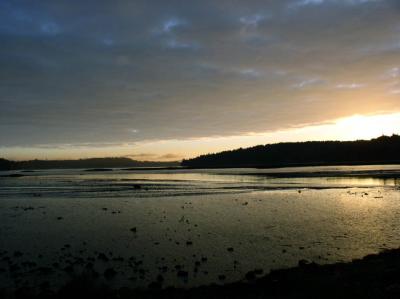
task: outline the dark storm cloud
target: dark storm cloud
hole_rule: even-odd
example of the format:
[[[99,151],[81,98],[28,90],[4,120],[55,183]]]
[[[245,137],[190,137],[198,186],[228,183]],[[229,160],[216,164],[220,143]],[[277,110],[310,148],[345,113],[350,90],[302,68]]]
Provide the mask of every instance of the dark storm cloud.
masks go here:
[[[231,135],[272,130],[312,123],[356,113],[400,109],[398,93],[399,77],[386,75],[400,66],[400,9],[398,1],[370,0],[208,1],[13,1],[2,0],[0,5],[0,141],[2,146],[42,144],[116,143],[154,139],[185,138]]]

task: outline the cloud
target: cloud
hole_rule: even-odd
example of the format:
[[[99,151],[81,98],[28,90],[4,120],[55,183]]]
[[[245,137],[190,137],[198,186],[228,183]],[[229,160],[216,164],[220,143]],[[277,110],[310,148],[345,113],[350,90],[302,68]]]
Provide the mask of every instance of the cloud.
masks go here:
[[[146,161],[178,161],[183,159],[182,155],[170,153],[160,155],[152,153],[138,153],[134,154],[130,154],[125,156],[127,157],[135,160]]]
[[[341,89],[357,89],[361,88],[365,86],[365,84],[355,83],[352,83],[348,84],[340,84],[336,85],[336,88]]]
[[[387,73],[390,78],[399,78],[400,76],[400,67],[394,67],[390,69]]]
[[[253,14],[255,15],[243,16],[239,18],[240,22],[246,26],[257,27],[260,23],[261,22],[266,19],[266,16],[259,14]]]
[[[297,89],[301,89],[312,86],[319,85],[324,83],[326,82],[322,79],[318,78],[310,78],[312,79],[307,79],[299,82],[299,83],[294,84],[292,87]]]
[[[19,2],[5,0],[0,2],[0,138],[2,147],[67,144],[117,145],[132,144],[146,140],[187,139],[215,136],[231,136],[284,129],[306,123],[316,123],[357,113],[400,110],[397,91],[398,69],[400,12],[397,1],[333,1],[299,1],[289,0],[269,1],[249,0],[233,4],[229,1],[123,1],[73,1],[61,0],[56,2],[48,0]],[[359,97],[357,92],[346,93],[343,89],[357,89],[364,94]],[[288,8],[293,3],[302,4],[300,9]]]
[[[177,18],[173,18],[166,20],[162,25],[161,31],[165,33],[169,33],[173,31],[173,30],[177,28],[185,25],[187,23],[183,20],[181,20]]]
[[[168,48],[175,49],[190,49],[194,50],[198,48],[199,48],[199,46],[198,44],[194,42],[190,42],[180,41],[176,39],[172,38],[173,39],[169,39],[166,41],[166,45]]]
[[[293,2],[288,5],[292,8],[300,7],[305,6],[314,6],[326,4],[345,5],[359,5],[363,4],[372,3],[382,2],[384,0],[300,0]]]
[[[326,1],[324,0],[300,0],[302,1],[298,1],[291,4],[291,7],[308,6],[309,5],[319,5],[324,3]]]

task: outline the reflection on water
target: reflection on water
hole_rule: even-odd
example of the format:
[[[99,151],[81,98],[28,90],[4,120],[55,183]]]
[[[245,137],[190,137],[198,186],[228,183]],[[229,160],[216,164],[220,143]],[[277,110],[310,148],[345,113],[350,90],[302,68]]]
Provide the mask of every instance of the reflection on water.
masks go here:
[[[187,286],[215,283],[224,283],[242,279],[247,272],[256,268],[271,269],[294,266],[301,258],[323,263],[354,259],[387,248],[399,247],[400,243],[400,200],[398,166],[364,166],[360,167],[333,167],[259,170],[255,169],[173,170],[90,172],[79,170],[57,170],[32,172],[18,178],[0,177],[0,253],[3,257],[0,261],[0,269],[9,269],[9,257],[16,266],[14,273],[0,272],[0,286],[14,286],[13,277],[20,275],[28,283],[48,280],[55,287],[73,275],[87,271],[89,266],[99,275],[99,279],[116,286],[146,286],[161,274],[166,285]],[[271,173],[293,173],[303,172],[309,175],[304,177],[298,175],[275,177]],[[103,273],[111,268],[117,273],[111,281]],[[40,274],[39,267],[51,269],[50,274]]]
[[[89,172],[82,170],[62,170],[40,171],[29,173],[24,173],[24,177],[16,178],[0,178],[0,197],[16,196],[38,194],[53,196],[82,197],[94,196],[131,197],[142,197],[210,194],[217,193],[250,192],[260,190],[267,190],[301,188],[312,188],[310,189],[357,187],[399,186],[400,166],[387,165],[385,166],[357,166],[313,167],[270,169],[225,169],[203,170],[169,170],[133,171],[115,170],[111,172]]]

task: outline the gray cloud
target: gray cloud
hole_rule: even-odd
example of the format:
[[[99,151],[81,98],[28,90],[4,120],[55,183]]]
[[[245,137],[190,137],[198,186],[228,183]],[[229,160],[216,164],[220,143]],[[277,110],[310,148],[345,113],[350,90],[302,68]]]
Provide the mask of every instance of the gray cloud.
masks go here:
[[[136,142],[141,140],[231,135],[280,129],[307,123],[321,122],[355,113],[400,110],[398,78],[398,60],[400,53],[400,8],[397,1],[373,0],[210,1],[84,1],[5,1],[0,2],[0,140],[2,146],[42,144],[69,144],[121,142]],[[375,98],[356,93],[368,90]]]

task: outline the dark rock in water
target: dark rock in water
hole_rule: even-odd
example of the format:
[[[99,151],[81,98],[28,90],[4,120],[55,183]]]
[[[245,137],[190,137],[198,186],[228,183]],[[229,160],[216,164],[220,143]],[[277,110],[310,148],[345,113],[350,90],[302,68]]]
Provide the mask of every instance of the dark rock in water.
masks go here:
[[[137,190],[140,189],[141,189],[141,185],[137,184],[133,185],[133,188]]]
[[[160,273],[157,277],[157,282],[161,284],[164,282],[164,278]]]
[[[61,217],[57,217],[57,220],[62,220],[64,218],[60,216]]]
[[[189,274],[188,272],[183,270],[179,270],[177,273],[177,276],[182,278],[186,278],[190,275]]]
[[[155,281],[153,282],[152,282],[148,285],[148,289],[151,290],[160,290],[162,286],[159,282]]]
[[[246,273],[245,278],[250,281],[254,280],[256,279],[256,275],[254,271],[250,271]]]
[[[115,277],[117,273],[113,268],[109,268],[105,270],[104,273],[104,277],[107,279],[111,279]]]
[[[72,266],[70,264],[68,267],[67,265],[64,269],[65,272],[70,274],[73,273],[74,270]]]
[[[108,262],[109,260],[109,258],[103,253],[99,253],[98,257],[96,257],[100,260],[105,261],[103,262]]]
[[[16,264],[11,264],[9,267],[9,271],[11,272],[15,272],[19,270],[20,270],[20,266],[19,266]]]
[[[39,270],[40,274],[45,275],[49,275],[53,273],[54,272],[52,268],[46,267],[40,267],[39,269],[38,267],[38,272]]]
[[[124,261],[124,258],[120,256],[116,257],[115,257],[112,259],[113,261],[122,262]]]
[[[230,247],[228,248],[227,249],[228,252],[233,252],[234,250],[234,248],[232,247]]]
[[[219,275],[218,278],[220,280],[225,280],[226,278],[226,276],[224,275]]]
[[[189,246],[193,245],[193,242],[192,241],[188,241],[187,240],[186,245]]]
[[[50,283],[47,281],[43,281],[45,282],[42,282],[39,286],[42,291],[48,290],[50,286]]]
[[[303,259],[301,260],[299,260],[298,264],[300,267],[305,266],[310,264],[310,261]]]
[[[136,233],[137,232],[137,228],[135,227],[134,227],[130,229],[131,232]]]

